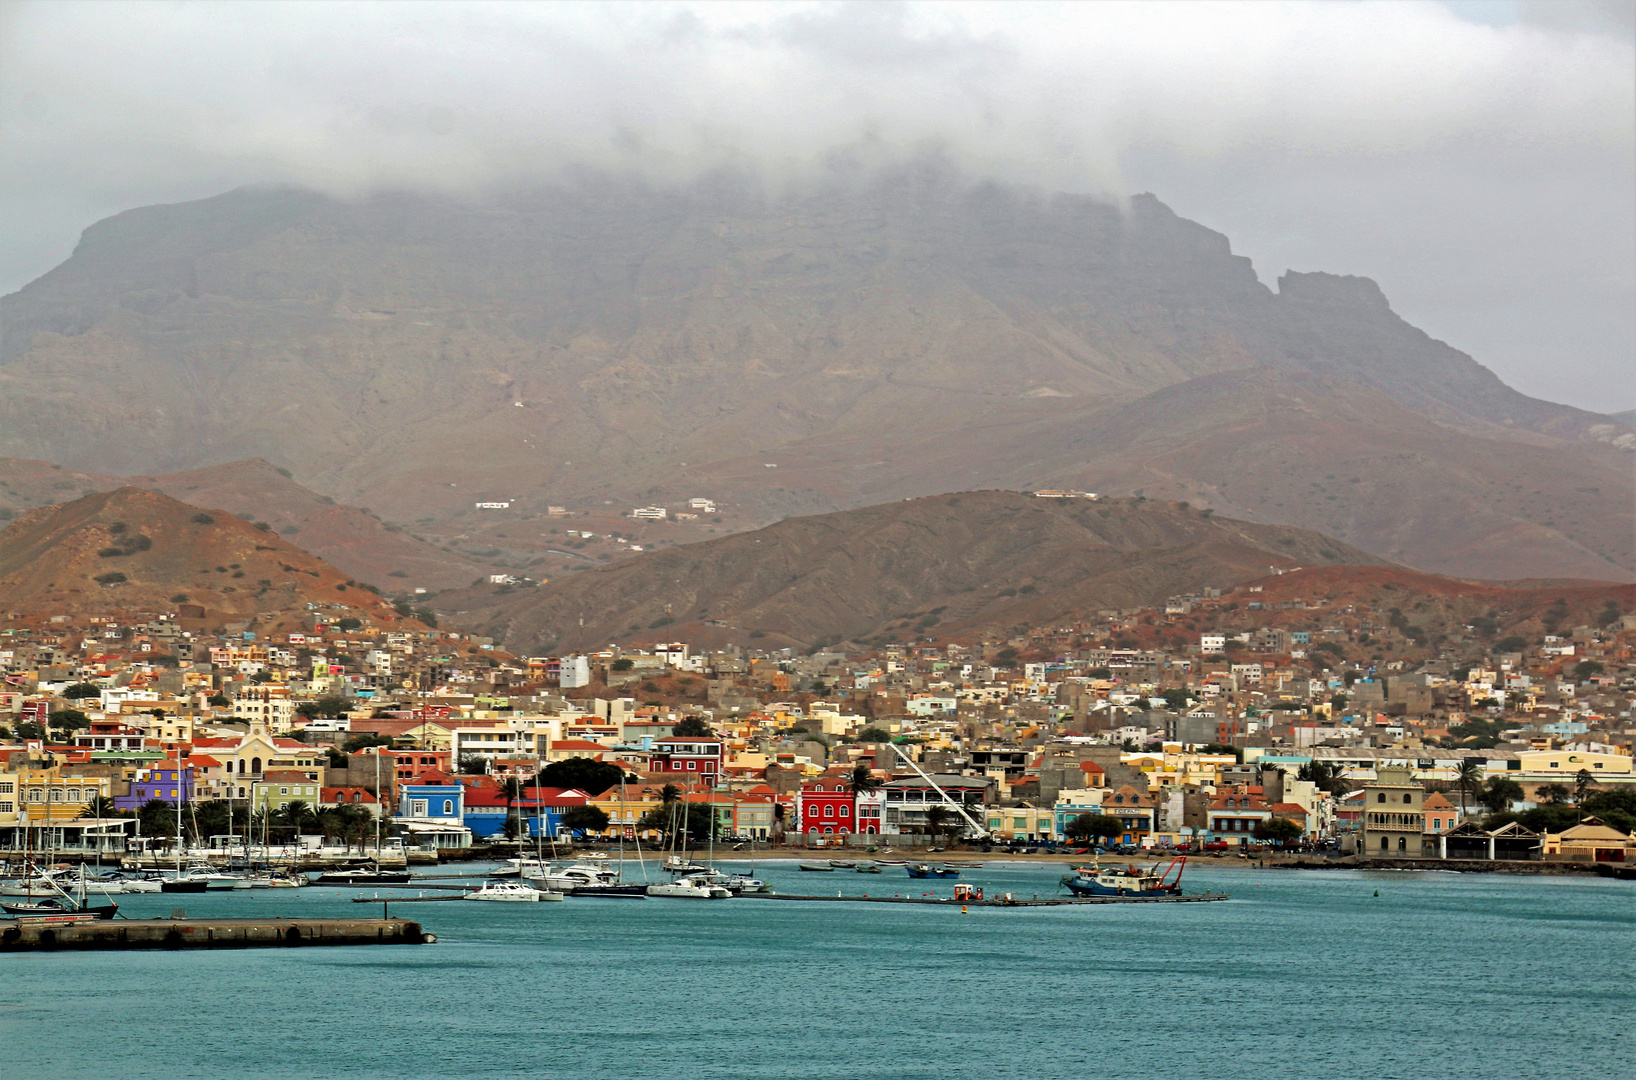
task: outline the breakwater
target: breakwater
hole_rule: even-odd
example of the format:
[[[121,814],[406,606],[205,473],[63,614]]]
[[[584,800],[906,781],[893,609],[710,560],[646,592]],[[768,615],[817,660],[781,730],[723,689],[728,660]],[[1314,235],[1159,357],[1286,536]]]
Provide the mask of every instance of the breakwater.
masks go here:
[[[0,952],[81,950],[174,949],[232,949],[274,947],[419,944],[436,940],[416,922],[402,919],[177,919],[72,921],[68,919],[23,917],[0,929]]]

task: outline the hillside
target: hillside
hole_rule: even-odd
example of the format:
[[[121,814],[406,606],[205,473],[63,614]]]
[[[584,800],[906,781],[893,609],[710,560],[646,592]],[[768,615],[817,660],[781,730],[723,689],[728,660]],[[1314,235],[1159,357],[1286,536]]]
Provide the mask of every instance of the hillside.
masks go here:
[[[1370,280],[1319,273],[1288,273],[1270,289],[1222,235],[1177,216],[1151,195],[1118,204],[983,185],[924,170],[865,187],[819,191],[777,203],[725,182],[662,192],[603,178],[470,204],[393,194],[352,202],[286,189],[246,189],[195,202],[133,210],[92,226],[69,261],[0,303],[0,451],[89,470],[156,475],[260,455],[327,495],[402,522],[449,521],[481,501],[509,501],[513,521],[557,505],[581,512],[708,496],[732,512],[733,527],[936,492],[1069,481],[1111,493],[1180,497],[1238,516],[1316,529],[1391,559],[1460,576],[1588,576],[1627,580],[1636,570],[1628,525],[1630,452],[1636,441],[1628,422],[1525,397],[1468,356],[1401,321]]]
[[[0,516],[69,500],[79,494],[131,486],[157,491],[187,502],[221,508],[241,517],[263,522],[352,577],[392,592],[420,587],[433,591],[464,586],[491,569],[473,560],[418,539],[402,527],[382,521],[366,509],[339,504],[300,485],[286,471],[258,458],[166,475],[115,477],[64,469],[51,463],[0,457]]]
[[[1042,499],[1012,492],[982,491],[932,497],[780,522],[761,530],[673,548],[517,592],[474,591],[443,608],[452,619],[501,634],[514,651],[571,649],[676,637],[701,644],[723,641],[804,648],[837,642],[1003,632],[1015,625],[1041,625],[1071,613],[1155,603],[1175,594],[1262,577],[1272,568],[1344,562],[1370,565],[1381,561],[1316,533],[1225,519],[1182,505],[1141,501]]]
[[[308,603],[364,615],[381,622],[398,621],[392,607],[332,566],[273,534],[220,509],[206,509],[138,488],[125,487],[26,512],[0,531],[0,613],[23,619],[45,615],[179,610],[183,604],[203,609],[203,619],[304,610]]]

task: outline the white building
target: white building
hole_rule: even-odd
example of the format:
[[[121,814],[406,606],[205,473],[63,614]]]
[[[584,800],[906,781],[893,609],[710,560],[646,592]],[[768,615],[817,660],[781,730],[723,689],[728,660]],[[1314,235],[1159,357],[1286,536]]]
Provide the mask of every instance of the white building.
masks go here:
[[[639,519],[652,520],[662,520],[667,518],[668,512],[666,508],[658,506],[650,506],[634,509],[631,513],[631,517]]]
[[[1208,634],[1201,636],[1200,641],[1201,653],[1225,653],[1226,636],[1222,634]]]
[[[560,664],[559,687],[566,689],[576,688],[588,685],[591,680],[590,659],[583,655],[569,655],[561,658]]]

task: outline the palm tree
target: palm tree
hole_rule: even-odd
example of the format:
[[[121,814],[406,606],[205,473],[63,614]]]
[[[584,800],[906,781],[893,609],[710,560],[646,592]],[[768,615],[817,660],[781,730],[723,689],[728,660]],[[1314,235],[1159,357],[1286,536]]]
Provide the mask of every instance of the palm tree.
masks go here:
[[[881,781],[874,777],[870,769],[865,763],[859,762],[854,768],[848,782],[849,789],[854,796],[861,794],[867,794],[876,790],[881,786]]]
[[[1586,796],[1588,789],[1594,785],[1595,780],[1593,775],[1588,769],[1581,769],[1575,775],[1575,805],[1582,805]]]
[[[514,818],[515,803],[522,795],[523,789],[521,781],[516,776],[507,776],[501,783],[500,787],[506,801],[506,820],[505,833],[508,838],[515,838],[519,833],[519,823]]]
[[[113,798],[105,796],[97,796],[90,801],[80,815],[81,818],[108,818],[122,816],[126,816],[117,806]]]
[[[303,800],[293,800],[285,805],[280,811],[285,827],[291,831],[292,839],[300,834],[301,827],[315,817],[312,807]]]
[[[667,783],[662,788],[660,794],[661,803],[666,806],[676,803],[681,797],[682,792],[680,788],[673,784]]]
[[[925,811],[925,825],[928,833],[935,837],[942,835],[950,827],[954,812],[945,804],[934,804]]]
[[[1462,761],[1457,774],[1456,782],[1461,794],[1460,815],[1462,819],[1466,816],[1468,795],[1471,790],[1481,786],[1482,778],[1482,766],[1479,759],[1467,758]]]

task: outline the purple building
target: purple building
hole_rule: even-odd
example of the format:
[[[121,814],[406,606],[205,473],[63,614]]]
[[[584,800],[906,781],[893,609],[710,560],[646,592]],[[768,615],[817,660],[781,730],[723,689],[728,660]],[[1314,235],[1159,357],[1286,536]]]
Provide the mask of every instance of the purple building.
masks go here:
[[[179,794],[182,801],[191,801],[194,797],[194,770],[191,766],[179,768],[180,764],[175,758],[155,762],[146,769],[138,770],[130,785],[130,794],[114,798],[115,806],[121,811],[136,811],[153,799],[177,805]],[[177,779],[180,770],[180,787]]]

